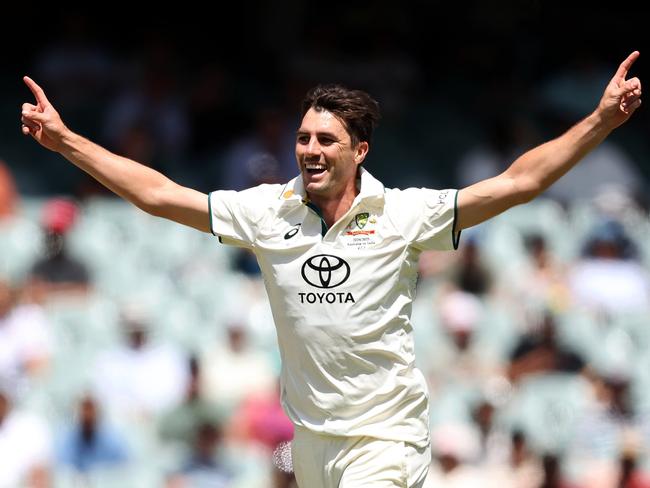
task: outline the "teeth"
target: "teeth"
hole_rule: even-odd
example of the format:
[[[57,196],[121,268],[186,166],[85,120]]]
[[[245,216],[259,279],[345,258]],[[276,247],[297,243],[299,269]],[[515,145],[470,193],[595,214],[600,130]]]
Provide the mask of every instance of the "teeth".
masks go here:
[[[306,169],[311,170],[322,170],[326,169],[326,166],[321,164],[313,163],[309,163],[305,165]]]

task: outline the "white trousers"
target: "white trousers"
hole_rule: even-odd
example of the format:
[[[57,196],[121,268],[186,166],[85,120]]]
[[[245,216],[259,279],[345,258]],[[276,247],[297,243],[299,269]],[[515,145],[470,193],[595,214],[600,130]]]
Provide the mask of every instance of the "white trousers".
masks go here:
[[[431,459],[430,447],[418,448],[405,442],[381,440],[368,437],[342,437],[317,434],[297,426],[291,448],[293,465],[299,488],[421,488],[426,477]]]

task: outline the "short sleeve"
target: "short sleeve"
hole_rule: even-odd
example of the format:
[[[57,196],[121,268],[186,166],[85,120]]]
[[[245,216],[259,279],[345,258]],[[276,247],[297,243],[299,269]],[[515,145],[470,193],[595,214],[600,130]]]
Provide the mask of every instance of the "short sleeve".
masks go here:
[[[211,192],[208,197],[209,201],[210,227],[212,233],[219,238],[222,243],[251,249],[256,239],[260,223],[263,218],[265,211],[269,206],[271,195],[275,193],[271,187],[276,185],[263,185],[242,191],[219,190]]]
[[[437,190],[422,188],[411,188],[404,190],[391,190],[390,210],[393,221],[407,241],[415,247],[421,250],[453,250],[458,248],[461,232],[457,228],[457,200],[458,190],[454,189]]]

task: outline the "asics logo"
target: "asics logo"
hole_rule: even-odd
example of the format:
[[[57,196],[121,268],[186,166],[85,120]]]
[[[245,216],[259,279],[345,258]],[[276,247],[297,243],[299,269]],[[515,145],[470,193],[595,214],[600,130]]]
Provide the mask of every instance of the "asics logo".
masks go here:
[[[297,224],[284,235],[284,239],[286,240],[291,238],[295,236],[298,232],[301,225],[300,223],[298,224]]]

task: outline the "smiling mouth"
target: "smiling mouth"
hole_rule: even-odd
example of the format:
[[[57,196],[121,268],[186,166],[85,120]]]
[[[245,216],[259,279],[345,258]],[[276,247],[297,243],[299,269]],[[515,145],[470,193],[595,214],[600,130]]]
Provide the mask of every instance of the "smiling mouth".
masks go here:
[[[324,164],[318,163],[308,163],[304,165],[304,167],[305,171],[310,174],[314,175],[316,174],[320,174],[326,171],[328,167]]]

